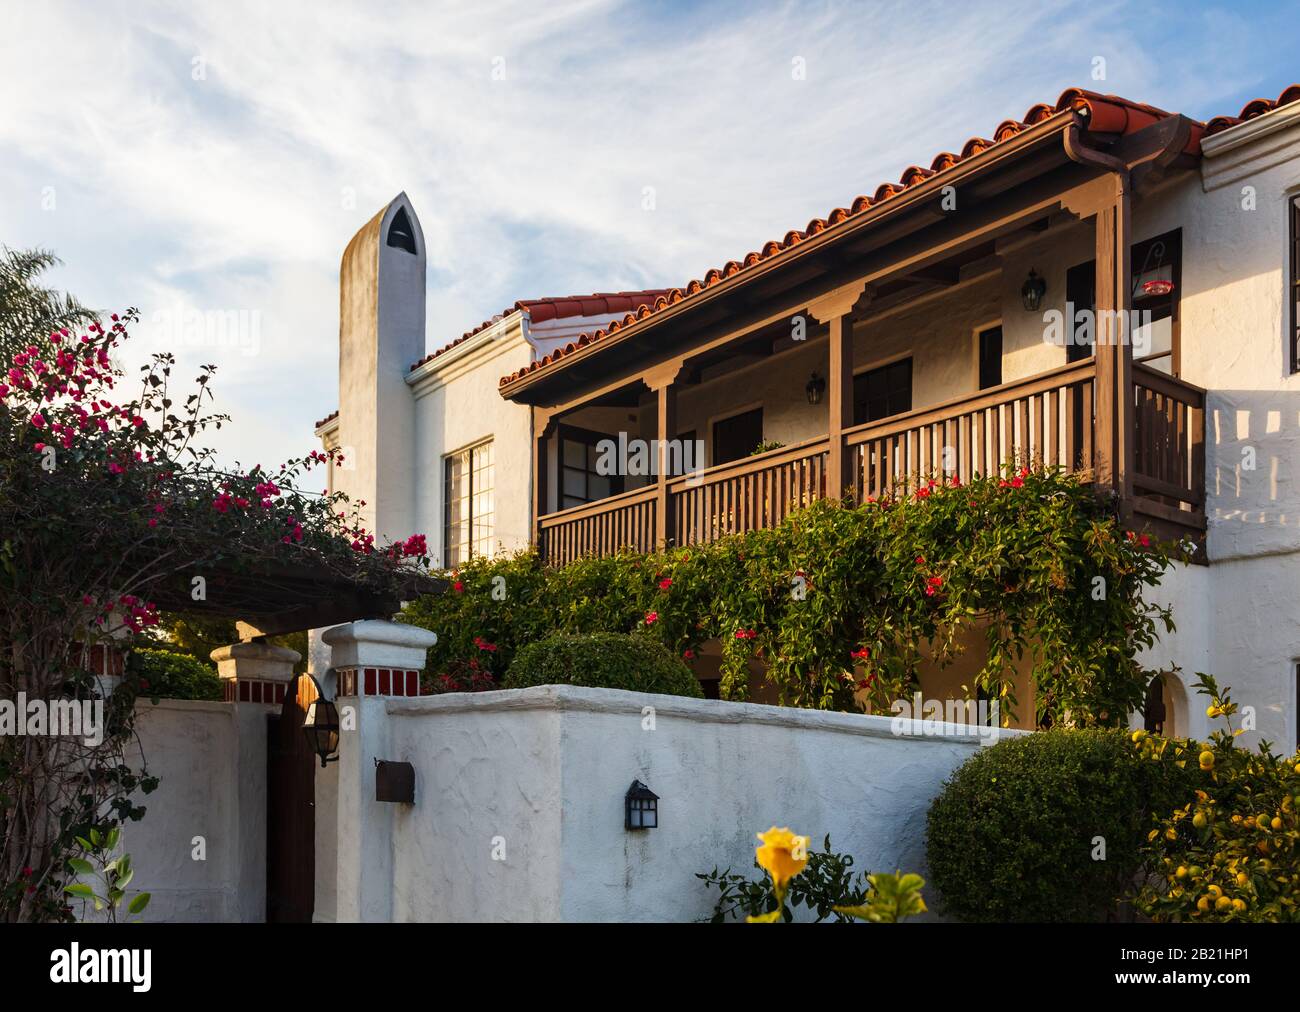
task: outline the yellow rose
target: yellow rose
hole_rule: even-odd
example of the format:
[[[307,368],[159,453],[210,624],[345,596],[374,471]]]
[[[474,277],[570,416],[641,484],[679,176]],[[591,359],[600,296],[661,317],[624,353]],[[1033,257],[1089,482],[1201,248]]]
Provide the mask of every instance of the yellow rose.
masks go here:
[[[768,831],[757,835],[763,846],[756,848],[756,859],[759,865],[771,875],[775,889],[783,890],[790,879],[799,874],[807,864],[808,837],[796,835],[788,828],[778,828],[774,826]]]

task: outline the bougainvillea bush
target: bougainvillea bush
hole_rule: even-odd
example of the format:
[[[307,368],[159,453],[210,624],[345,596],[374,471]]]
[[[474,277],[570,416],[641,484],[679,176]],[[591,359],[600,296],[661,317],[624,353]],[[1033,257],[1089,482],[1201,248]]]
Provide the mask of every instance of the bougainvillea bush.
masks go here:
[[[1132,734],[1134,752],[1145,763],[1185,770],[1191,781],[1177,806],[1169,806],[1148,833],[1148,878],[1136,896],[1136,906],[1157,921],[1192,921],[1300,922],[1300,751],[1288,758],[1275,753],[1267,741],[1254,750],[1237,746],[1236,739],[1244,731],[1231,723],[1238,709],[1227,690],[1221,690],[1213,677],[1201,674],[1196,688],[1208,701],[1207,716],[1225,723],[1207,742],[1160,737],[1137,731]]]
[[[760,660],[783,705],[851,709],[861,691],[882,708],[914,691],[922,662],[943,664],[955,657],[971,630],[983,630],[985,658],[975,682],[1015,712],[1014,667],[1023,656],[1031,663],[1038,717],[1118,727],[1142,704],[1149,677],[1136,658],[1173,624],[1169,611],[1142,599],[1170,563],[1170,547],[1122,529],[1109,506],[1077,478],[1054,470],[1021,470],[968,483],[931,481],[904,498],[861,505],[821,500],[773,528],[647,555],[628,553],[548,569],[533,552],[470,562],[450,575],[451,592],[412,604],[403,618],[438,631],[440,639],[430,656],[430,671],[474,659],[499,680],[522,645],[553,633],[643,632],[690,663],[706,640],[722,642],[722,697],[743,700],[748,688],[750,660]]]
[[[20,285],[0,305],[1,346],[15,350],[0,366],[0,700],[94,701],[100,683],[81,664],[84,645],[126,646],[159,622],[155,594],[180,582],[200,608],[205,579],[215,573],[301,564],[333,572],[359,586],[388,591],[404,567],[424,562],[423,537],[379,547],[340,495],[304,494],[296,486],[329,457],[318,452],[275,469],[220,467],[202,439],[226,417],[208,413],[213,366],[203,367],[192,390],[176,390],[173,356],[161,353],[130,380],[113,358],[138,315],[132,310],[78,327],[79,316],[54,330],[33,332],[31,321],[47,318],[24,309]],[[0,737],[0,918],[12,920],[70,917],[64,896],[75,839],[143,814],[137,802],[154,781],[124,764],[122,747],[131,738],[135,695],[141,691],[139,672],[130,672],[106,703],[107,734],[94,746],[80,738],[33,735]]]

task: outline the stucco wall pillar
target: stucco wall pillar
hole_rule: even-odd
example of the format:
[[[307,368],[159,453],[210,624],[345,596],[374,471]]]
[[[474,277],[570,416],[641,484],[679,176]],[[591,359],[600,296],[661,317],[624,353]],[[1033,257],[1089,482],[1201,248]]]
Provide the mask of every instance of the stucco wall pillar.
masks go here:
[[[389,696],[419,696],[419,673],[425,667],[426,651],[437,642],[436,634],[413,626],[378,620],[365,620],[331,628],[321,635],[331,649],[331,660],[338,686],[337,697],[341,729],[337,778],[336,892],[335,916],[338,921],[391,922],[393,911],[393,825],[401,805],[375,800],[375,759],[399,760],[404,757],[391,754],[391,734],[385,706]]]
[[[236,787],[235,819],[235,873],[239,906],[236,919],[247,922],[264,922],[266,913],[267,717],[280,709],[293,676],[293,667],[302,658],[298,652],[254,639],[222,647],[210,652],[223,685],[223,699],[234,704],[237,747],[234,772]]]

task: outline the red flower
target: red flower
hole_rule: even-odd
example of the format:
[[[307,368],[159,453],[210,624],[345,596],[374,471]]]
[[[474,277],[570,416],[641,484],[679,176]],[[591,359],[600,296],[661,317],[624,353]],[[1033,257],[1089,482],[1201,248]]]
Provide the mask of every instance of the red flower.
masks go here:
[[[645,616],[644,621],[647,626],[655,623],[658,618],[658,613],[654,611],[648,611]]]
[[[863,647],[858,650],[852,652],[851,657],[856,660],[865,660],[870,658],[870,651],[868,647]]]
[[[671,586],[673,582],[671,578],[663,578],[659,583],[659,588],[664,591],[667,591]]]
[[[463,593],[465,588],[463,582],[457,580],[453,585],[454,592],[459,593]]]
[[[734,635],[736,639],[751,640],[757,636],[755,629],[745,628],[737,630]]]
[[[494,652],[497,650],[497,646],[487,641],[481,637],[476,636],[474,639],[474,643],[479,650],[489,652]]]
[[[694,650],[687,648],[683,653],[683,658],[689,661],[694,659],[696,655]]]

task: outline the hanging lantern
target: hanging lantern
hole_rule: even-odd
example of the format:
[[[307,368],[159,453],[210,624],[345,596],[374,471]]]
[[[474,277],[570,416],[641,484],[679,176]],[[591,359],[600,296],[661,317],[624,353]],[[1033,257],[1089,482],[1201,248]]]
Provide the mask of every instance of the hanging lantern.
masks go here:
[[[311,749],[319,756],[322,768],[326,767],[327,763],[338,759],[339,733],[339,720],[337,708],[333,702],[326,699],[321,695],[309,705],[303,727]]]
[[[809,405],[816,405],[820,403],[824,392],[826,388],[826,381],[815,372],[813,372],[805,387],[806,394]]]
[[[1022,301],[1025,311],[1035,312],[1040,309],[1047,287],[1046,280],[1037,275],[1032,268],[1021,290]]]
[[[1173,292],[1175,286],[1172,280],[1166,279],[1156,279],[1145,282],[1142,286],[1143,296],[1164,296]]]

